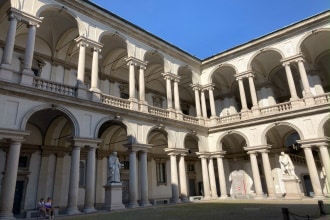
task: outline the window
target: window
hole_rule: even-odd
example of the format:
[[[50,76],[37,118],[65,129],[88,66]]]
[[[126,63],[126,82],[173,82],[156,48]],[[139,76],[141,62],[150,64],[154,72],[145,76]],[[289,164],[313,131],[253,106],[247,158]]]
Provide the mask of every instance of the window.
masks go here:
[[[79,171],[79,186],[81,186],[81,187],[85,186],[85,165],[84,161],[82,161],[80,162]]]
[[[195,171],[194,164],[188,164],[188,172],[194,172]]]
[[[157,107],[162,108],[162,106],[163,98],[160,96],[155,96],[151,97],[153,98],[153,106]]]
[[[161,159],[156,160],[156,169],[157,181],[157,185],[166,185],[166,161]]]
[[[29,161],[29,157],[27,156],[20,156],[19,159],[18,169],[21,170],[26,170],[28,169]]]

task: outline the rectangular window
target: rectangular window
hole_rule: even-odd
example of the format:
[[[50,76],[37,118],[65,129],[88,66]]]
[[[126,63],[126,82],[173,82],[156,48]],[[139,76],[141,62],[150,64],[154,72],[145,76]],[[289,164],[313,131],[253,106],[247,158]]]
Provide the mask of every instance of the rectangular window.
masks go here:
[[[85,174],[86,170],[85,169],[85,165],[84,161],[80,161],[79,172],[79,185],[80,187],[84,187],[85,185]]]
[[[158,160],[160,161],[156,161],[156,169],[157,181],[157,185],[166,185],[166,161],[164,161]]]
[[[21,156],[19,158],[19,162],[18,167],[21,171],[22,170],[28,169],[29,163],[29,157],[27,156]]]

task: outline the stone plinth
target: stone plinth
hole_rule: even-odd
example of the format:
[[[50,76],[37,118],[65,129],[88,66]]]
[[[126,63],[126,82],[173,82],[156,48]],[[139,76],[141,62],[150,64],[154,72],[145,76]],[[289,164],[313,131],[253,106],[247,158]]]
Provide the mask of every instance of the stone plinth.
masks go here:
[[[123,189],[122,183],[111,183],[108,185],[104,186],[105,190],[105,201],[104,208],[109,211],[113,210],[124,209],[125,207],[122,202],[122,187]]]
[[[299,186],[299,180],[297,178],[293,177],[283,177],[282,180],[284,182],[286,193],[284,197],[286,199],[302,199],[301,192]]]

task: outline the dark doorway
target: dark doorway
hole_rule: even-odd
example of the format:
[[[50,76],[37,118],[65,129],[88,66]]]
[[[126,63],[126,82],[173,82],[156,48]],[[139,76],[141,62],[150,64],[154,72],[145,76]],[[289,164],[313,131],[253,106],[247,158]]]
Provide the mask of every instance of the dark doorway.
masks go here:
[[[305,188],[305,195],[308,196],[313,197],[314,194],[312,185],[311,180],[309,175],[304,175],[303,177]]]
[[[196,196],[195,181],[195,179],[189,179],[189,196]]]
[[[21,209],[21,205],[23,196],[24,185],[24,181],[16,181],[15,193],[14,198],[13,210],[13,214],[19,214]]]

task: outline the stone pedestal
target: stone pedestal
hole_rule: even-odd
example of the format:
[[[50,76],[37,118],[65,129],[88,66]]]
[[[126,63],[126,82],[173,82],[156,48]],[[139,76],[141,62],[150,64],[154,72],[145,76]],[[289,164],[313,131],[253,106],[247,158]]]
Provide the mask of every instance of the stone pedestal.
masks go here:
[[[286,193],[284,197],[286,199],[302,199],[301,192],[299,186],[299,180],[297,178],[293,177],[283,177],[282,180],[284,182],[285,188]]]
[[[104,186],[105,190],[105,201],[104,208],[109,211],[121,209],[124,209],[125,207],[122,202],[122,187],[123,189],[122,183],[111,183],[108,185]]]

